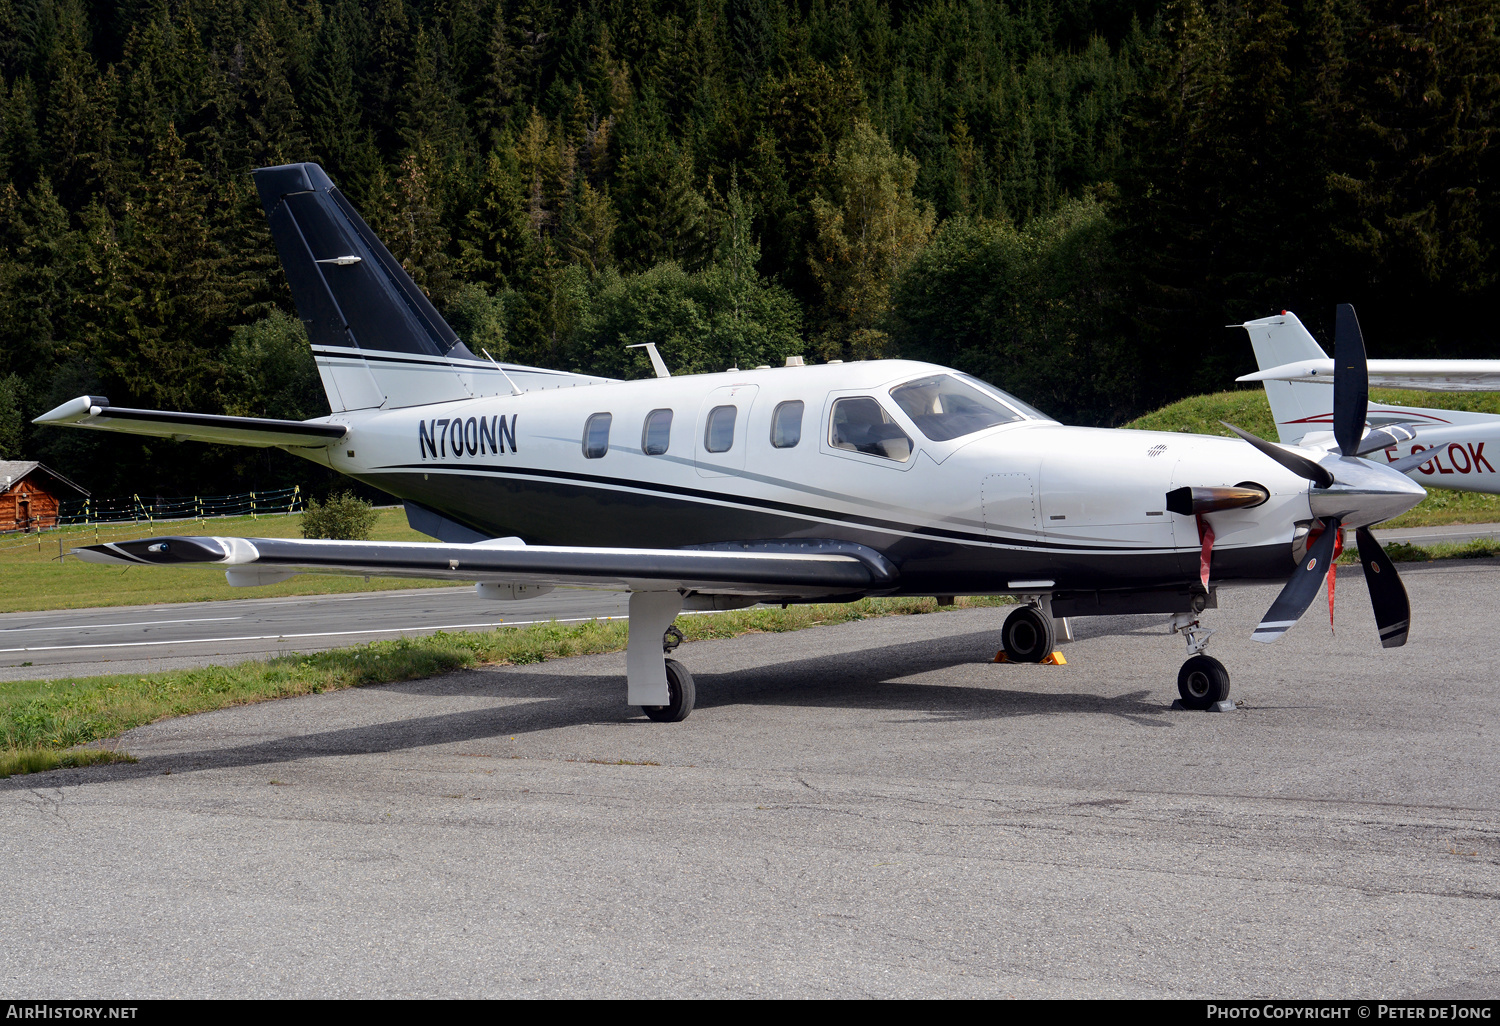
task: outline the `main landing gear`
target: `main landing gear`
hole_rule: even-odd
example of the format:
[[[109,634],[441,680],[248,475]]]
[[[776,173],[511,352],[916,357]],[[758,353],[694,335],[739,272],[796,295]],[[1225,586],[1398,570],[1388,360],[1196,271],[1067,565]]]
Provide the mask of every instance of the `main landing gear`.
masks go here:
[[[1002,628],[1002,644],[1007,660],[1017,663],[1039,663],[1053,652],[1056,642],[1054,619],[1044,610],[1036,605],[1025,605],[1019,607],[1008,616]]]
[[[1187,709],[1208,710],[1228,700],[1230,683],[1228,671],[1221,662],[1202,653],[1214,631],[1202,627],[1195,612],[1175,614],[1170,622],[1171,633],[1183,633],[1186,639],[1189,657],[1178,672],[1178,686],[1182,706]]]
[[[667,703],[659,706],[641,706],[642,712],[650,719],[656,722],[679,722],[688,717],[695,705],[695,686],[693,677],[681,663],[674,659],[664,659],[669,695]]]
[[[636,591],[631,593],[629,601],[630,622],[627,649],[627,702],[640,708],[654,722],[680,722],[689,716],[695,705],[695,684],[692,676],[680,662],[664,657],[682,642],[682,634],[672,625],[683,606],[683,596],[675,590],[658,592]]]

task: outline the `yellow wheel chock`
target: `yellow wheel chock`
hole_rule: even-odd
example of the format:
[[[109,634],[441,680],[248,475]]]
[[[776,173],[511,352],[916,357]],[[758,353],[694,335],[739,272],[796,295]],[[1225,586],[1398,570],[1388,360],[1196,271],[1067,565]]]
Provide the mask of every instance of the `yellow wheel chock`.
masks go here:
[[[1067,660],[1060,650],[1055,650],[1039,662],[1039,665],[1067,665]],[[1011,663],[1003,649],[998,651],[993,661],[995,663]]]

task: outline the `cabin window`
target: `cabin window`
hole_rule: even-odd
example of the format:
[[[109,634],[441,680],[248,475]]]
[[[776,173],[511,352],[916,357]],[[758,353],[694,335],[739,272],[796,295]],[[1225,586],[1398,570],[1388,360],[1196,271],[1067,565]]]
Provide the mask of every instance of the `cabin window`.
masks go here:
[[[612,419],[611,413],[596,413],[588,418],[585,427],[583,439],[583,452],[586,458],[593,459],[601,458],[607,453],[609,446],[609,436]]]
[[[777,405],[774,410],[771,428],[771,444],[778,448],[794,448],[800,441],[801,427],[804,405],[803,401],[787,401]]]
[[[668,451],[673,411],[669,409],[658,409],[652,411],[647,415],[643,429],[642,450],[647,455],[662,455]]]
[[[856,397],[838,400],[834,403],[830,424],[829,442],[833,447],[904,462],[910,458],[913,448],[912,441],[873,397]]]
[[[992,396],[952,375],[938,374],[917,379],[892,388],[890,394],[899,406],[928,438],[934,441],[946,441],[998,425],[1023,420],[1022,416]]]
[[[717,453],[726,452],[732,447],[737,409],[734,405],[724,405],[713,408],[708,415],[705,432],[705,447],[708,452]]]

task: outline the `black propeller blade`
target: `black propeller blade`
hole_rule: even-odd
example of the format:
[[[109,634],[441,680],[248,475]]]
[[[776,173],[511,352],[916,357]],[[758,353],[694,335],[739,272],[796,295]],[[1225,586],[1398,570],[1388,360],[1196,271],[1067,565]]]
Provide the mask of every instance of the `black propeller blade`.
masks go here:
[[[1220,421],[1226,428],[1293,473],[1306,479],[1323,488],[1330,487],[1334,482],[1334,475],[1325,468],[1310,460],[1264,440],[1227,422]]]
[[[1392,562],[1369,529],[1361,526],[1356,532],[1356,540],[1366,579],[1382,644],[1384,648],[1401,647],[1406,643],[1410,624],[1410,605],[1407,593]]]
[[[1383,428],[1373,430],[1364,436],[1359,445],[1358,449],[1353,455],[1360,456],[1409,441],[1416,437],[1416,432],[1406,425],[1390,425]]]
[[[1425,449],[1416,451],[1389,464],[1390,468],[1401,473],[1409,473],[1412,469],[1430,461],[1436,455],[1441,455],[1441,451],[1437,452]]]
[[[1303,559],[1302,563],[1264,616],[1252,635],[1252,640],[1269,643],[1277,640],[1293,626],[1315,598],[1330,565],[1339,526],[1339,518],[1331,517],[1323,521],[1325,529]]]
[[[1354,455],[1364,434],[1368,405],[1368,375],[1365,348],[1354,308],[1349,304],[1340,304],[1337,308],[1335,338],[1333,423],[1335,439],[1341,453]]]

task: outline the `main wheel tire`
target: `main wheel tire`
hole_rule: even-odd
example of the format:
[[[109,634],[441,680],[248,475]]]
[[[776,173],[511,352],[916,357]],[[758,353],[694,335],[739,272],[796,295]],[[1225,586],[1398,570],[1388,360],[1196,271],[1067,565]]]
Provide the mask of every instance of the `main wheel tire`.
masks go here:
[[[641,706],[642,712],[654,722],[680,722],[688,717],[695,705],[695,686],[693,677],[681,663],[673,659],[665,659],[665,668],[669,692],[668,704],[660,706]]]
[[[1010,614],[1002,627],[1002,644],[1008,660],[1020,663],[1038,663],[1050,655],[1055,646],[1055,627],[1052,619],[1035,606],[1022,606]]]
[[[1181,667],[1178,677],[1178,685],[1182,703],[1186,708],[1200,710],[1207,709],[1228,697],[1230,686],[1229,674],[1223,664],[1214,658],[1200,654],[1190,657]]]

